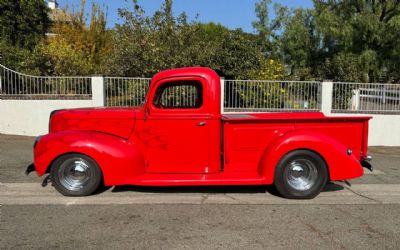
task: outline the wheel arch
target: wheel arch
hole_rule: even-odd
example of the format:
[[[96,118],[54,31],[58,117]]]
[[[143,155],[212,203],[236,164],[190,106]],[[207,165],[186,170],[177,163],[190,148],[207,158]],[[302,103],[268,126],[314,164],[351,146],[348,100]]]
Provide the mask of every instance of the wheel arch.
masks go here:
[[[328,171],[329,180],[341,180],[355,178],[360,176],[364,173],[361,166],[355,155],[347,155],[347,148],[344,144],[329,136],[316,132],[308,130],[297,130],[289,132],[275,140],[266,146],[259,163],[259,172],[265,179],[265,184],[273,184],[274,180],[275,172],[280,160],[287,154],[295,150],[308,150],[320,156],[323,161],[324,161]]]
[[[80,154],[85,155],[95,161],[99,167],[102,173],[104,184],[108,186],[115,185],[129,184],[130,180],[143,173],[145,167],[144,156],[135,143],[130,142],[119,137],[92,131],[64,131],[46,135],[38,142],[34,151],[34,162],[36,170],[39,176],[49,172],[51,167],[58,158],[64,155],[71,154]]]

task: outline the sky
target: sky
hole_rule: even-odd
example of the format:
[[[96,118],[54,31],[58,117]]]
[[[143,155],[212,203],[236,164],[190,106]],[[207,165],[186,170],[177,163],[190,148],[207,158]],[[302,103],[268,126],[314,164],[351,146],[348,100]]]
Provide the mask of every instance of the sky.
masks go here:
[[[175,16],[184,11],[188,15],[190,20],[193,20],[198,13],[198,20],[205,23],[210,22],[220,23],[225,26],[231,29],[241,28],[247,32],[254,32],[252,25],[252,21],[256,20],[254,9],[255,9],[255,4],[259,0],[174,0],[173,11]],[[113,27],[115,23],[122,22],[118,16],[118,9],[127,7],[132,10],[132,0],[86,0],[86,11],[90,12],[90,6],[93,1],[108,8],[108,16],[107,14],[108,27]],[[144,8],[146,15],[151,15],[162,6],[163,0],[139,0],[139,5]],[[274,2],[290,7],[302,7],[307,8],[312,7],[312,0],[275,0]],[[80,4],[81,0],[57,0],[61,8],[68,4],[68,6]]]

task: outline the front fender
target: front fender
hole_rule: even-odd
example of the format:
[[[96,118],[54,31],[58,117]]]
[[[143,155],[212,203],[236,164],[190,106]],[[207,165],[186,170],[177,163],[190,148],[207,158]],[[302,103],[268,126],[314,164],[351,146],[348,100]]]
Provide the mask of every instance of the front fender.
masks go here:
[[[143,154],[135,144],[129,141],[119,137],[107,134],[91,131],[62,131],[60,132],[52,133],[44,136],[38,141],[34,150],[34,160],[35,168],[39,176],[45,174],[53,161],[60,156],[69,153],[78,153],[87,155],[97,162],[102,171],[105,185],[119,185],[128,184],[131,179],[143,174],[145,170],[145,166]]]
[[[293,150],[304,149],[313,151],[320,155],[325,161],[327,165],[331,181],[349,179],[358,177],[364,174],[361,164],[353,154],[349,155],[347,153],[347,147],[342,143],[333,138],[323,134],[306,130],[297,130],[289,132],[275,140],[266,147],[260,162],[259,171],[265,179],[265,184],[273,184],[275,169],[282,157]]]

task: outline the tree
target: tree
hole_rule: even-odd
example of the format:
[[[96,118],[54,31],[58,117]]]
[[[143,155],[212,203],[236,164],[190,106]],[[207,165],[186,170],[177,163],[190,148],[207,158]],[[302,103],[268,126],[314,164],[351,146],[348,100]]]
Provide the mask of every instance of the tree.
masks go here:
[[[45,35],[49,28],[51,22],[48,16],[48,8],[43,0],[0,0],[0,63],[1,63],[11,68],[27,73],[31,73],[36,72],[31,66],[33,59],[32,52],[35,48],[45,37]]]
[[[281,31],[278,35],[276,44],[280,55],[288,69],[289,77],[296,80],[319,79],[330,79],[344,81],[367,81],[371,82],[378,81],[400,81],[400,75],[398,69],[400,65],[400,46],[398,42],[400,35],[400,1],[344,0],[337,1],[325,0],[314,0],[315,8],[306,10],[301,8],[290,10],[284,8],[277,12],[276,20],[280,20]]]
[[[387,81],[395,79],[399,79],[398,67],[400,64],[400,46],[398,42],[400,38],[400,1],[384,1],[362,0],[355,1],[347,0],[338,1],[314,0],[315,8],[315,18],[318,31],[321,33],[321,43],[324,50],[324,57],[330,60],[330,62],[339,61],[343,62],[344,55],[351,55],[353,63],[351,67],[357,67],[357,71],[362,72],[362,81]],[[354,76],[354,71],[350,73]]]
[[[5,41],[0,39],[0,63],[10,68],[21,71],[26,73],[30,71],[28,70],[27,72],[27,67],[24,66],[26,61],[29,57],[31,55],[31,51],[27,49],[16,47],[11,45]]]
[[[152,17],[146,16],[142,8],[134,1],[134,11],[124,9],[120,11],[120,16],[125,20],[122,24],[116,26],[114,34],[115,39],[112,60],[109,64],[112,65],[110,73],[117,75],[144,76],[148,77],[159,71],[171,68],[194,66],[203,66],[213,68],[221,75],[229,79],[248,79],[254,72],[262,70],[263,61],[262,48],[258,42],[258,36],[244,32],[240,29],[230,30],[219,24],[212,23],[202,24],[196,21],[188,21],[186,14],[182,13],[175,17],[172,12],[172,1],[168,0],[163,5]]]
[[[291,16],[286,20],[285,29],[281,37],[281,49],[285,63],[290,66],[290,78],[297,80],[305,80],[311,77],[312,71],[312,66],[318,58],[313,56],[318,49],[315,43],[313,26],[312,22],[313,22],[312,16],[310,11],[303,9],[297,9],[288,15]]]
[[[5,41],[12,46],[30,49],[33,49],[38,42],[44,37],[50,26],[51,22],[48,15],[49,11],[44,0],[0,0],[0,26],[1,28],[0,33],[1,39]]]
[[[112,41],[111,32],[106,29],[106,13],[100,6],[94,3],[92,5],[92,14],[89,23],[85,15],[85,1],[82,0],[80,11],[71,11],[67,8],[59,13],[51,29],[54,35],[50,37],[46,41],[39,45],[34,54],[37,56],[37,61],[42,63],[37,64],[42,74],[51,75],[81,75],[100,74],[105,73],[105,69],[107,68],[106,61],[111,52],[112,46]]]
[[[270,0],[261,0],[255,4],[255,13],[257,17],[256,21],[252,22],[253,27],[257,33],[259,37],[259,43],[263,50],[264,55],[267,57],[272,57],[277,58],[279,51],[279,35],[277,34],[277,30],[279,32],[286,17],[288,10],[287,8],[283,6],[278,4],[274,4],[274,7],[276,15],[275,19],[271,20],[269,16],[269,7],[273,2]]]

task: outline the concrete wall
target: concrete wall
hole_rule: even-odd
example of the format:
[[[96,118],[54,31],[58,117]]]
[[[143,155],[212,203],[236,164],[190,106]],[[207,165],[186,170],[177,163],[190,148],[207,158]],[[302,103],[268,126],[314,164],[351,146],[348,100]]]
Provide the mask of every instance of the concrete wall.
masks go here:
[[[0,100],[0,133],[5,134],[36,136],[48,133],[48,124],[50,112],[54,110],[61,109],[84,107],[94,107],[92,100]]]
[[[48,125],[50,113],[54,110],[61,109],[89,107],[97,107],[104,106],[105,102],[104,86],[103,77],[92,77],[91,81],[92,87],[92,100],[0,100],[0,133],[5,134],[35,136],[48,133]]]
[[[372,115],[373,117],[369,124],[369,146],[400,146],[400,115]]]
[[[104,82],[102,77],[92,77],[92,100],[0,100],[0,133],[5,134],[25,135],[34,136],[44,134],[48,132],[48,121],[51,111],[59,109],[86,107],[92,107],[105,106]],[[370,121],[369,134],[369,146],[375,146],[379,145],[386,146],[400,146],[400,115],[370,115],[366,114],[360,116],[371,116],[374,118]],[[359,116],[359,114],[331,114],[332,91],[333,83],[324,81],[322,91],[322,101],[321,110],[328,116]]]
[[[333,86],[333,82],[329,81],[325,81],[322,83],[321,110],[326,116],[372,116],[373,118],[369,122],[369,140],[368,142],[369,146],[400,146],[400,115],[393,115],[371,114],[362,114],[336,113],[332,113],[332,102]]]

